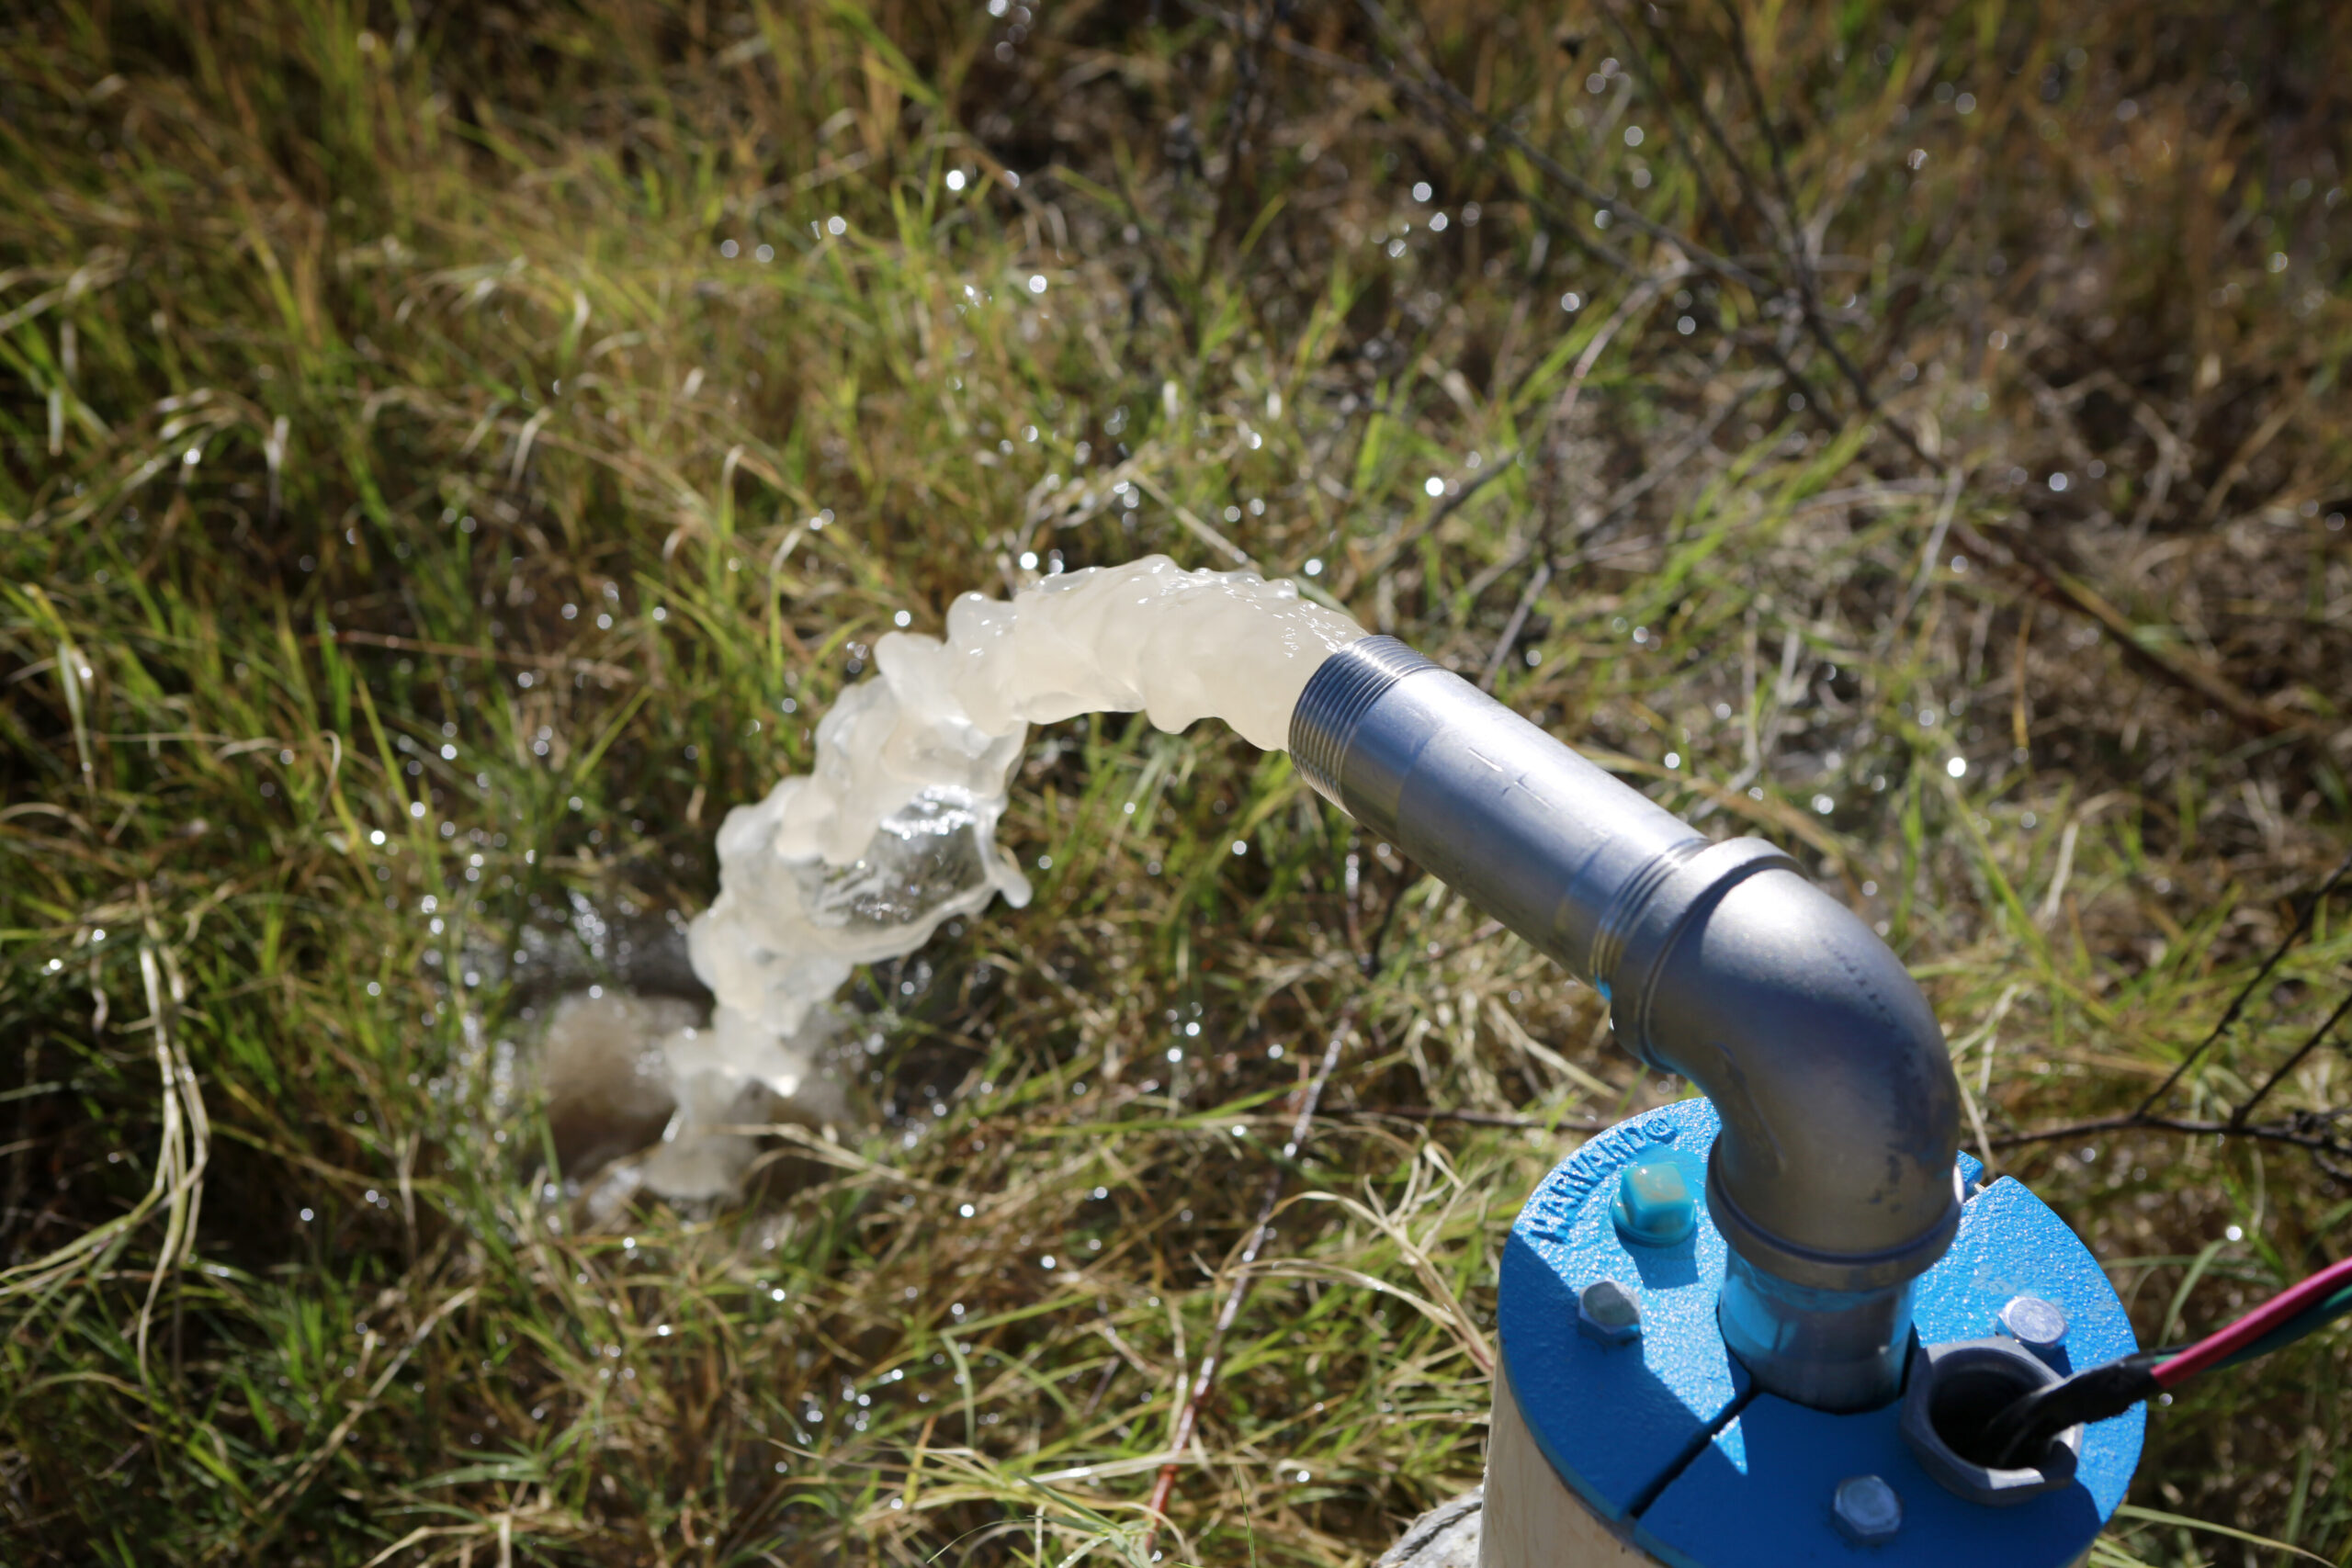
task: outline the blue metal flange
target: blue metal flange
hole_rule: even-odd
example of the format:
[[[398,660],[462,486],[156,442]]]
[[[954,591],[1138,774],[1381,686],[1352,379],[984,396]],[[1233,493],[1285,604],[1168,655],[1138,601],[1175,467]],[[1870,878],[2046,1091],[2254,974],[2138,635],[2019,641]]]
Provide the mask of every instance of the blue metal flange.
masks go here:
[[[1705,1156],[1721,1125],[1708,1101],[1691,1099],[1644,1114],[1593,1138],[1551,1172],[1524,1207],[1510,1235],[1502,1264],[1498,1319],[1502,1358],[1516,1398],[1539,1447],[1559,1474],[1602,1517],[1622,1520],[1703,1442],[1747,1387],[1746,1372],[1730,1360],[1713,1316],[1724,1267],[1724,1242],[1704,1217]],[[1680,1241],[1661,1247],[1627,1242],[1613,1218],[1623,1168],[1636,1161],[1667,1162],[1679,1169],[1694,1203],[1694,1227]],[[1641,1312],[1641,1334],[1623,1348],[1604,1347],[1578,1330],[1579,1295],[1588,1285],[1611,1278],[1634,1292]]]
[[[1854,1415],[1829,1415],[1756,1392],[1725,1348],[1714,1317],[1725,1246],[1705,1213],[1703,1169],[1719,1122],[1706,1101],[1693,1099],[1643,1114],[1593,1139],[1548,1175],[1515,1222],[1502,1263],[1498,1324],[1503,1365],[1527,1427],[1554,1469],[1599,1515],[1630,1524],[1636,1543],[1675,1568],[1779,1568],[1866,1562],[1892,1568],[2056,1568],[2078,1559],[2121,1501],[2140,1453],[2145,1421],[2142,1410],[2086,1427],[2075,1481],[2011,1507],[1991,1507],[1949,1492],[1919,1466],[1899,1433],[1900,1404]],[[1951,1249],[1919,1282],[1914,1325],[1923,1345],[1985,1338],[2004,1332],[2004,1310],[2023,1296],[2054,1310],[2063,1335],[2033,1349],[2062,1372],[2125,1355],[2137,1347],[2120,1302],[2087,1247],[2026,1188],[2005,1179],[1980,1189],[1981,1166],[1962,1155],[1959,1173],[1969,1199]],[[1901,1526],[1883,1539],[1835,1513],[1842,1483],[1876,1476],[1900,1499]],[[1579,1328],[1582,1293],[1605,1280],[1618,1282],[1639,1307],[1639,1333],[1628,1339]],[[1649,1242],[1674,1230],[1675,1173],[1682,1177],[1692,1228],[1679,1242]]]

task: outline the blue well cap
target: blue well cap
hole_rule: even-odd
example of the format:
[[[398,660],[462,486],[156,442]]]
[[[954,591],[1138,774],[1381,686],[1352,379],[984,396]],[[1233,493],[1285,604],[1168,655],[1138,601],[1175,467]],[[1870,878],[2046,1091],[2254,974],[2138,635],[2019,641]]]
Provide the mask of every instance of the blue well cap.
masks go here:
[[[1696,1227],[1697,1203],[1680,1166],[1670,1156],[1659,1156],[1637,1160],[1623,1168],[1613,1213],[1617,1229],[1628,1243],[1656,1247],[1671,1247],[1690,1237]]]

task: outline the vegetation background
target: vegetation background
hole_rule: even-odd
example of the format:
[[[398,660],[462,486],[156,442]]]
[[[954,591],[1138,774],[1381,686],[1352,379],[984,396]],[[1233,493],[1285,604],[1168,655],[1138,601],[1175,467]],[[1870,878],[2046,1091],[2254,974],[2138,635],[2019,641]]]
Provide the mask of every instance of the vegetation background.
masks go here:
[[[2206,1325],[2347,1250],[2352,888],[2329,876],[2352,841],[2352,441],[2344,417],[2352,10],[2324,3],[1688,0],[80,0],[12,6],[0,27],[0,1552],[9,1562],[1361,1562],[1479,1472],[1498,1244],[1522,1193],[1586,1130],[1677,1092],[1610,1049],[1598,1002],[1314,800],[1280,756],[1113,716],[1038,735],[1005,832],[1039,889],[859,982],[861,1130],[776,1133],[777,1159],[743,1203],[594,1218],[561,1174],[527,1064],[548,986],[486,956],[555,933],[576,976],[627,961],[606,932],[707,901],[718,817],[808,760],[809,725],[897,617],[934,629],[954,595],[1149,552],[1286,574],[1451,663],[1713,829],[1771,835],[1881,923],[1938,1001],[1969,1097],[1970,1144],[2052,1202],[2104,1258],[2149,1342]],[[2135,1496],[2101,1561],[2352,1563],[2352,1337],[2337,1331],[2155,1410]],[[1147,1509],[1174,1441],[1164,1527]]]

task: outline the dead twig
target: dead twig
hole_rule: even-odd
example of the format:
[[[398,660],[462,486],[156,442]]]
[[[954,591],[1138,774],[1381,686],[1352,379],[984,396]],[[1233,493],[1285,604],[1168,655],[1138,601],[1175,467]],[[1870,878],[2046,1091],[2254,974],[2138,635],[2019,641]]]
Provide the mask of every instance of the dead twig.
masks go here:
[[[2133,1117],[2145,1117],[2175,1088],[2186,1073],[2235,1024],[2248,1000],[2311,926],[2321,906],[2352,870],[2352,853],[2347,853],[2303,906],[2292,926],[2256,971],[2237,992],[2217,1023],[2200,1043],[2187,1055],[2134,1111]]]
[[[1951,533],[1978,556],[1992,559],[1996,544],[2052,598],[2097,622],[2117,640],[2124,655],[2166,681],[2211,703],[2242,725],[2262,734],[2306,734],[2307,724],[2256,699],[2202,660],[2165,650],[2144,640],[2138,626],[2123,612],[2089,585],[2078,580],[2028,538],[2020,529],[1996,523],[1979,527],[1956,520]]]
[[[1547,558],[1539,563],[1499,637],[1478,682],[1480,691],[1491,693],[1504,665],[1544,590],[1548,586],[1554,576],[1554,564]]]
[[[1338,1019],[1314,1073],[1295,1091],[1288,1108],[1294,1113],[1289,1136],[1283,1151],[1284,1161],[1268,1178],[1252,1229],[1229,1268],[1232,1280],[1203,1349],[1198,1369],[1171,1427],[1166,1459],[1158,1473],[1147,1508],[1148,1518],[1140,1552],[1151,1552],[1185,1453],[1191,1444],[1200,1414],[1219,1369],[1222,1340],[1237,1318],[1253,1277],[1253,1268],[1271,1234],[1272,1219],[1286,1186],[1288,1168],[1303,1149],[1321,1097],[1339,1063],[1346,1037],[1354,1026],[1355,1004],[1351,1001]]]
[[[2352,990],[2348,992],[2322,1024],[2272,1072],[2260,1087],[2232,1112],[2229,1125],[2241,1129],[2245,1127],[2252,1111],[2298,1066],[2322,1043],[2352,1010]]]
[[[1467,480],[1450,485],[1447,496],[1420,521],[1404,530],[1360,576],[1374,577],[1436,529],[1475,496],[1505,473],[1520,456],[1519,448],[1500,454]]]
[[[2340,1158],[2352,1158],[2352,1142],[2309,1132],[2291,1123],[2250,1123],[2239,1125],[2227,1121],[2191,1120],[2139,1114],[2135,1112],[2003,1134],[1991,1139],[1992,1148],[2005,1149],[2115,1132],[2151,1131],[2193,1135],[2231,1135],[2286,1145]]]
[[[1511,1113],[1414,1106],[1386,1106],[1337,1110],[1327,1112],[1327,1116],[1356,1121],[1401,1120],[1426,1122],[1454,1122],[1468,1125],[1520,1130],[1598,1134],[1612,1124],[1590,1118],[1565,1118],[1554,1121]]]
[[[440,657],[485,660],[513,667],[588,675],[604,682],[635,683],[639,675],[621,666],[560,655],[520,653],[367,631],[337,628],[323,637],[310,636],[302,639],[311,646],[318,646],[322,640]],[[657,678],[652,683],[659,688],[662,683]]]

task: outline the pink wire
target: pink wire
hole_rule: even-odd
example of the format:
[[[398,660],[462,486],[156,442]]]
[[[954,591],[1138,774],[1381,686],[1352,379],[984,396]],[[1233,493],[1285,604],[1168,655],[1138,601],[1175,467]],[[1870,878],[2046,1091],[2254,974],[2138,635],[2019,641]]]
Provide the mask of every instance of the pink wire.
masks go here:
[[[2347,1258],[2317,1272],[2233,1323],[2154,1367],[2152,1374],[2158,1386],[2170,1389],[2289,1321],[2314,1301],[2352,1280],[2352,1258]]]

